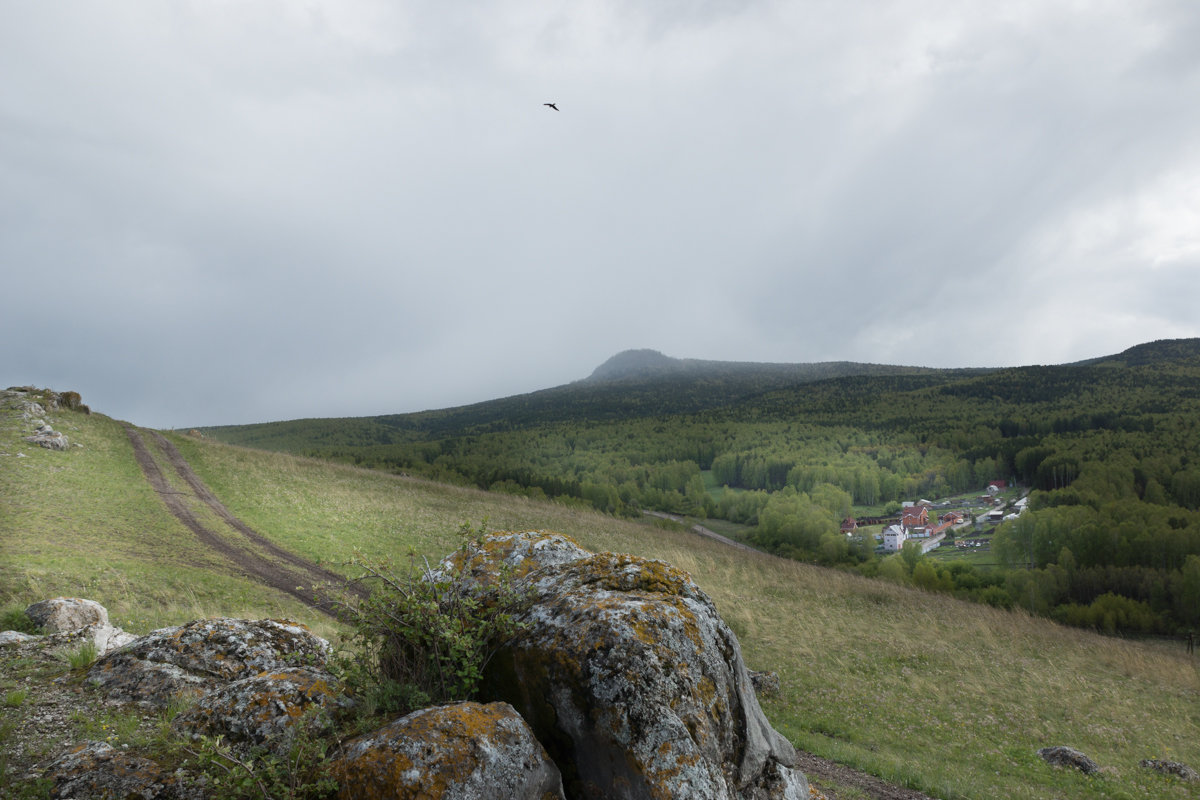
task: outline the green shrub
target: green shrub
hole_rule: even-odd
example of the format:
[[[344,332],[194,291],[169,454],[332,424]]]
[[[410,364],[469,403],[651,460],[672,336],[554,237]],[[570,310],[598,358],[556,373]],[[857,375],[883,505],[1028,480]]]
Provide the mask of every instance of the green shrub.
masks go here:
[[[66,409],[74,410],[78,409],[82,404],[81,396],[78,392],[72,391],[67,391],[59,394],[59,406]]]
[[[358,658],[342,662],[348,684],[372,711],[406,713],[426,705],[473,699],[487,664],[500,647],[512,640],[524,628],[518,617],[530,602],[529,588],[506,571],[494,577],[496,581],[483,590],[464,572],[473,548],[479,547],[485,529],[462,525],[461,557],[436,570],[410,553],[408,569],[399,573],[391,562],[355,558],[352,563],[364,572],[359,582],[371,589],[367,599],[346,603],[346,615],[353,626]]]
[[[38,634],[42,631],[25,612],[23,609],[11,609],[0,613],[0,630],[5,631],[11,630],[31,634]]]

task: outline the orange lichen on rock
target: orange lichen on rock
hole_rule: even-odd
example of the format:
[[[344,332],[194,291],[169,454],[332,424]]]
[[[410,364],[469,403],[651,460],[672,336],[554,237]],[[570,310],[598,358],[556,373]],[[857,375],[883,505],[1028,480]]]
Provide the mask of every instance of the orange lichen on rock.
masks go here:
[[[219,735],[234,745],[285,751],[298,724],[311,734],[321,734],[353,705],[332,675],[307,667],[268,671],[223,685],[205,695],[192,707],[175,718],[171,726],[184,736]]]
[[[198,696],[221,683],[255,675],[263,671],[289,667],[297,660],[322,669],[326,662],[329,644],[301,625],[281,620],[246,620],[217,618],[192,622],[182,626],[155,631],[101,658],[88,672],[88,680],[112,699],[164,707],[175,697],[181,695]]]
[[[341,798],[395,798],[441,800],[476,798],[563,797],[559,773],[522,718],[507,704],[461,703],[420,710],[347,743],[332,771],[342,785]]]
[[[530,629],[497,657],[487,682],[493,696],[510,701],[525,715],[562,770],[565,784],[571,796],[739,798],[749,790],[753,796],[778,800],[807,797],[805,777],[790,770],[795,751],[766,721],[753,693],[735,636],[720,618],[714,605],[685,572],[663,562],[604,552],[544,565],[529,573],[536,585],[536,599],[525,617]]]

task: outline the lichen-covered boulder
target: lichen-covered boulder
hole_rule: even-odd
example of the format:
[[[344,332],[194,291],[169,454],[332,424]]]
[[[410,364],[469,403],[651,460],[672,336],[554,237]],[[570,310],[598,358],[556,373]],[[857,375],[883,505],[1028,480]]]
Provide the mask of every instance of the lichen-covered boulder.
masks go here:
[[[579,555],[577,545],[541,531],[503,536],[502,547],[489,537],[475,555],[478,571],[485,573],[488,553],[508,561],[512,553],[526,551],[555,555],[535,562],[526,573],[536,598],[525,617],[529,629],[516,641],[499,652],[487,671],[485,697],[510,702],[527,720],[562,772],[568,797],[643,798],[679,797],[739,800],[800,800],[809,796],[806,777],[792,769],[796,754],[790,743],[771,728],[759,706],[735,636],[719,617],[714,604],[685,573],[662,562],[608,553]],[[509,564],[518,575],[523,567]]]
[[[26,608],[25,613],[36,625],[48,633],[71,631],[95,625],[104,626],[109,624],[108,612],[103,605],[89,599],[60,596],[32,604]]]
[[[90,741],[76,746],[54,761],[46,770],[45,777],[53,782],[50,794],[51,798],[156,798],[160,800],[199,800],[204,796],[202,787],[181,780],[173,774],[167,773],[155,762],[117,749],[106,743]]]
[[[157,630],[99,659],[88,671],[88,681],[112,699],[165,707],[176,696],[199,696],[221,684],[256,675],[262,672],[300,665],[324,669],[330,645],[301,624],[282,620],[247,620],[216,618],[191,622],[181,626]]]
[[[1065,746],[1053,746],[1039,749],[1037,753],[1044,761],[1053,766],[1077,769],[1086,774],[1092,774],[1101,770],[1098,764],[1079,750]]]
[[[566,565],[591,556],[591,552],[583,548],[564,535],[552,532],[532,531],[490,533],[477,542],[448,556],[434,573],[439,576],[444,568],[450,567],[479,586],[491,586],[501,574],[506,574],[513,580],[522,580],[539,570]]]
[[[377,798],[427,798],[431,800],[550,800],[563,797],[560,774],[523,719],[511,707],[501,703],[481,704],[468,702],[422,709],[346,743],[343,753],[331,768],[341,785],[341,797],[347,800],[373,800]]]
[[[244,749],[264,748],[285,756],[292,742],[293,734],[302,733],[318,736],[328,732],[334,722],[353,705],[335,677],[326,671],[305,667],[292,667],[267,671],[220,686],[206,694],[193,706],[173,719],[172,727],[179,734],[195,738],[201,735],[222,736],[224,741]]]

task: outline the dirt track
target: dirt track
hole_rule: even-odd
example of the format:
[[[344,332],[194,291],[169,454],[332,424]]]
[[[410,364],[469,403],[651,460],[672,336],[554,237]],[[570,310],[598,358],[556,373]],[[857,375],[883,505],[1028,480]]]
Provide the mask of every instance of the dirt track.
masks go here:
[[[151,441],[191,491],[182,492],[172,487],[147,444],[144,433],[130,426],[125,428],[138,463],[147,480],[174,516],[196,535],[200,542],[226,559],[237,572],[294,597],[309,606],[335,618],[337,606],[326,588],[346,585],[343,577],[278,546],[236,517],[213,495],[170,441],[157,432],[149,432]],[[227,530],[214,530],[200,520],[189,506],[188,498],[199,500],[219,517]]]

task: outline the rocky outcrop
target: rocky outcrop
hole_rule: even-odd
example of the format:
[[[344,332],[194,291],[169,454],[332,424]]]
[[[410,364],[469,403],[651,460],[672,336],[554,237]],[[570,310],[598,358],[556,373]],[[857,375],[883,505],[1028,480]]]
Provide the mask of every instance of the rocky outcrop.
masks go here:
[[[25,441],[48,449],[61,451],[69,449],[69,440],[63,433],[52,429],[50,425],[43,422],[36,429],[33,435],[25,437]]]
[[[522,532],[487,536],[443,562],[437,571],[463,575],[458,587],[487,604],[504,576],[527,590],[532,601],[521,613],[524,631],[501,649],[486,670],[481,703],[459,703],[416,711],[332,750],[331,774],[341,783],[342,797],[521,798],[694,798],[698,800],[807,800],[811,795],[791,745],[769,725],[758,704],[754,679],[743,663],[739,644],[708,598],[685,573],[662,562],[609,553],[592,554],[558,533]],[[162,708],[180,696],[196,700],[172,721],[173,732],[185,739],[222,742],[251,763],[265,752],[285,755],[298,734],[325,738],[352,702],[326,667],[328,644],[301,625],[279,620],[209,619],[152,632],[98,659],[87,671],[87,681],[105,700]],[[57,796],[182,797],[183,776],[95,741],[72,748],[49,772]],[[91,602],[59,597],[30,610],[43,627],[85,624],[81,631],[107,626],[107,613]],[[778,680],[765,673],[756,682],[765,688]]]
[[[466,554],[455,554],[485,583],[503,567],[530,582],[535,601],[525,616],[527,632],[497,655],[488,672],[485,691],[490,699],[506,700],[521,712],[562,771],[567,797],[623,798],[681,797],[725,799],[808,798],[806,777],[791,768],[796,755],[790,743],[770,727],[759,706],[737,642],[710,599],[682,572],[662,562],[609,553],[591,554],[556,533],[528,532],[492,536]]]
[[[281,620],[246,620],[218,618],[191,622],[182,626],[155,631],[98,660],[88,671],[88,681],[112,699],[164,708],[177,696],[198,697],[229,682],[301,664],[321,669],[325,666],[330,645],[303,625]]]
[[[1070,747],[1062,746],[1040,748],[1037,753],[1042,759],[1053,766],[1077,769],[1086,774],[1094,774],[1100,770],[1099,765],[1080,751]]]
[[[550,800],[564,797],[559,772],[524,720],[507,704],[461,703],[419,710],[347,743],[342,757],[332,767],[341,784],[341,797],[347,800],[410,797],[425,797],[443,800]]]

